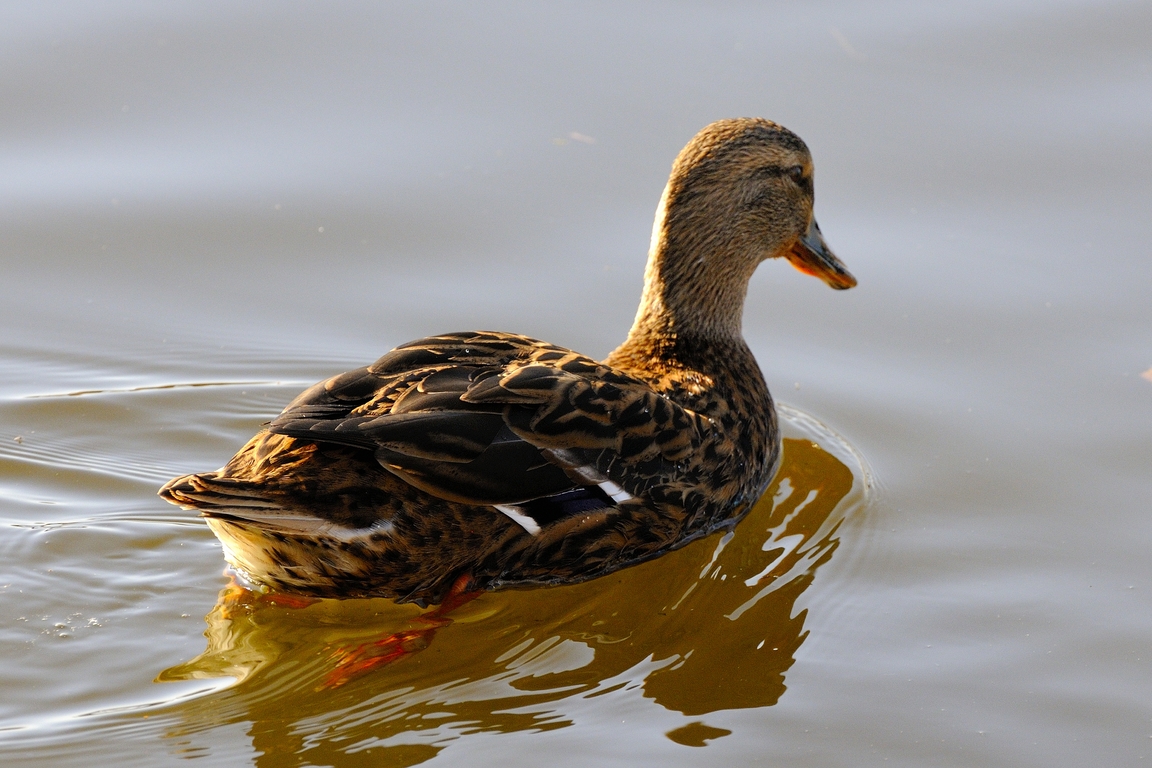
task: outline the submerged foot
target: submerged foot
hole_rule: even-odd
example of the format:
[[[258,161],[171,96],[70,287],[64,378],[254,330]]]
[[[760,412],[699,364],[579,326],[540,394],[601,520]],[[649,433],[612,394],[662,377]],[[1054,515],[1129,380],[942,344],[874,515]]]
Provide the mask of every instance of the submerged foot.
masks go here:
[[[302,609],[319,602],[319,598],[314,598],[275,592],[263,593],[251,588],[230,566],[224,570],[224,574],[228,579],[228,583],[220,592],[217,599],[218,610],[223,618],[231,618],[242,612],[250,611],[259,605],[266,604],[289,609]]]
[[[470,575],[463,575],[457,579],[443,600],[438,606],[414,619],[415,627],[388,635],[378,640],[349,649],[337,649],[332,655],[338,664],[326,677],[319,689],[331,689],[336,688],[370,671],[421,651],[429,646],[437,631],[453,622],[447,614],[479,596],[483,592],[474,588],[474,583]]]

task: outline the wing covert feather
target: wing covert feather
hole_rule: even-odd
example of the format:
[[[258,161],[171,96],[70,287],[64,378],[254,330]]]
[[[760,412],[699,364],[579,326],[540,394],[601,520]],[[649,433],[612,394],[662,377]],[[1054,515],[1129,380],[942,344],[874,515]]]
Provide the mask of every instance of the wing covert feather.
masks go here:
[[[574,352],[526,337],[488,332],[470,332],[432,337],[396,348],[370,366],[336,376],[301,393],[268,428],[273,432],[311,440],[336,442],[374,451],[380,464],[421,490],[450,500],[480,504],[514,503],[572,490],[598,476],[632,484],[689,455],[711,429],[708,420],[654,392],[648,384]]]

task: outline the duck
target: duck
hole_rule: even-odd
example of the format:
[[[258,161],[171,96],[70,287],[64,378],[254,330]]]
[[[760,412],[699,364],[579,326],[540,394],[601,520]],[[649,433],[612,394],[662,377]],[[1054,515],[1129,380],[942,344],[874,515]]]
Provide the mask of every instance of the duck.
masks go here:
[[[766,490],[779,464],[781,442],[774,403],[757,362],[742,335],[742,313],[750,278],[761,262],[780,257],[835,289],[852,288],[857,282],[828,246],[813,215],[813,162],[808,148],[796,133],[764,118],[722,119],[703,128],[676,157],[656,212],[639,308],[625,341],[602,361],[528,336],[494,331],[449,332],[400,345],[370,365],[323,380],[298,395],[219,470],[174,478],[158,491],[165,500],[204,516],[232,568],[259,589],[314,598],[384,597],[428,607],[466,592],[580,582],[635,565],[737,524]]]

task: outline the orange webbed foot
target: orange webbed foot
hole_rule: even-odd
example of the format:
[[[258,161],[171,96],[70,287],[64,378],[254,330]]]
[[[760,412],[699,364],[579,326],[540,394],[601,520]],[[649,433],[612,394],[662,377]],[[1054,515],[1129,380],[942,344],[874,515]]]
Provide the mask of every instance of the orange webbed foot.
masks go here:
[[[351,649],[338,649],[333,655],[338,664],[327,676],[321,688],[328,689],[339,687],[356,677],[427,648],[438,630],[453,623],[447,614],[479,596],[483,591],[473,589],[472,576],[464,575],[457,579],[441,603],[431,610],[415,618],[414,623],[420,626],[387,635],[379,640],[363,644]]]
[[[220,592],[217,599],[218,608],[223,618],[231,618],[239,614],[249,612],[257,606],[264,604],[293,609],[302,609],[319,602],[319,598],[314,598],[274,592],[263,593],[251,587],[230,568],[224,570],[224,575],[228,577],[228,583]]]

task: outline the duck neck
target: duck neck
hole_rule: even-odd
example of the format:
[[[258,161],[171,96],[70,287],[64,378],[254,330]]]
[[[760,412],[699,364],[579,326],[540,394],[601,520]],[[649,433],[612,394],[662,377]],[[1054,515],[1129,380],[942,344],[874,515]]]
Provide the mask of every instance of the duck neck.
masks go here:
[[[670,210],[666,188],[657,212],[645,274],[645,283],[638,311],[627,339],[608,361],[657,361],[674,367],[695,365],[701,355],[707,358],[736,349],[746,349],[742,336],[742,317],[748,282],[759,260],[741,240],[718,228],[713,217],[698,215],[680,205]]]

